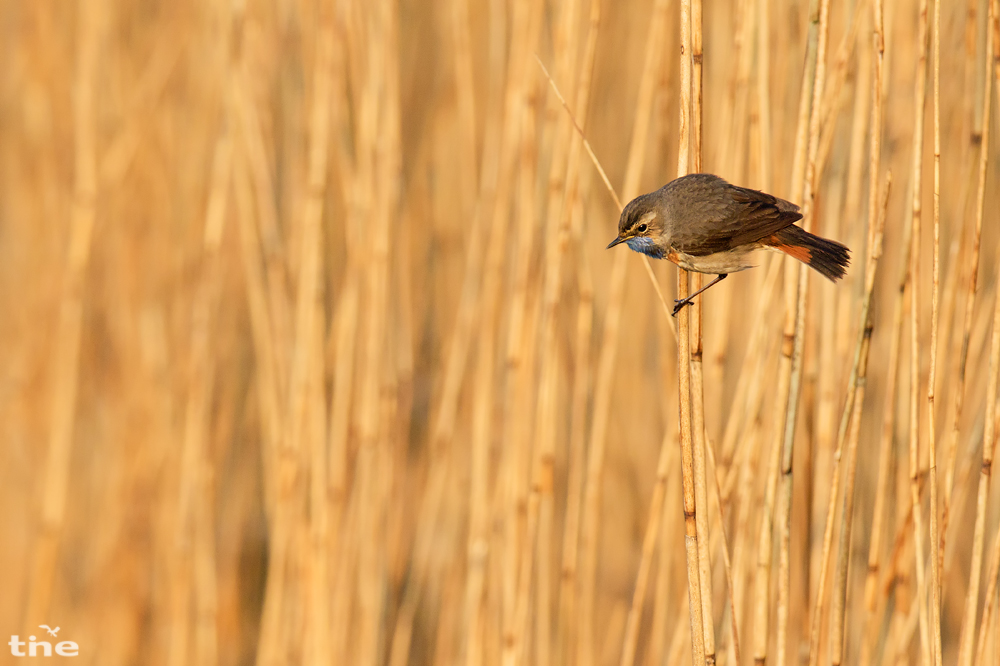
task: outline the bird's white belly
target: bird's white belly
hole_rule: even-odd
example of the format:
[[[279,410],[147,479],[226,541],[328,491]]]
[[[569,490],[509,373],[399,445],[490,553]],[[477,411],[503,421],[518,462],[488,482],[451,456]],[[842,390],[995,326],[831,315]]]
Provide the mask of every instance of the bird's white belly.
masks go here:
[[[753,248],[748,249],[740,248],[702,256],[691,255],[676,251],[670,253],[669,258],[680,267],[690,271],[711,274],[726,274],[741,271],[756,266],[748,260]]]

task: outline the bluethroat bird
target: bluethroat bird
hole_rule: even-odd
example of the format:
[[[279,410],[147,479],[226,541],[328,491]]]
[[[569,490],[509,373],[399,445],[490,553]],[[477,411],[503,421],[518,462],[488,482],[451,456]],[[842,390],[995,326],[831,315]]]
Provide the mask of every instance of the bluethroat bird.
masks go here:
[[[842,278],[849,263],[849,249],[840,243],[814,235],[795,225],[802,215],[797,205],[757,190],[734,186],[717,176],[709,174],[691,174],[676,179],[655,191],[635,198],[624,208],[619,221],[618,236],[609,244],[608,249],[624,242],[633,250],[658,259],[666,258],[686,270],[717,275],[715,279],[686,298],[675,301],[674,316],[696,296],[732,273],[754,267],[748,260],[754,250],[764,248],[782,252],[804,263],[832,281]]]

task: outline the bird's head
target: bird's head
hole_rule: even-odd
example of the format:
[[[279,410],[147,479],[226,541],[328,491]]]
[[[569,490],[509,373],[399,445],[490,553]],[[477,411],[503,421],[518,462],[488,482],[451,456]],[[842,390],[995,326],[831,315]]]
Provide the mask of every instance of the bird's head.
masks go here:
[[[618,236],[606,247],[610,248],[624,242],[633,250],[657,258],[662,258],[666,252],[666,248],[662,238],[664,223],[663,217],[656,204],[656,193],[651,193],[632,200],[623,210],[619,221]]]

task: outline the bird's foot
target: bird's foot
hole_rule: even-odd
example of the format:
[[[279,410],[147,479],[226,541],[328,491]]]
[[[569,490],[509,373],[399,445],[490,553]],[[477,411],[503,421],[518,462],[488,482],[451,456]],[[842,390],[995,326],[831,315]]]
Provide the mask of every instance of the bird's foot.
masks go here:
[[[672,312],[672,316],[675,317],[682,308],[687,305],[692,305],[693,301],[689,298],[683,299],[674,299],[675,305]]]

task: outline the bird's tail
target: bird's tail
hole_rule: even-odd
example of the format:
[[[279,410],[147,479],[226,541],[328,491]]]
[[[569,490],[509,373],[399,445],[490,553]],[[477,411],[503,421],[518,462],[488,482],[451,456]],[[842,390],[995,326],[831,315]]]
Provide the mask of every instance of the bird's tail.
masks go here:
[[[844,276],[850,261],[849,249],[840,243],[814,235],[795,225],[791,225],[780,230],[766,239],[765,244],[775,248],[804,263],[832,281],[836,281]]]

